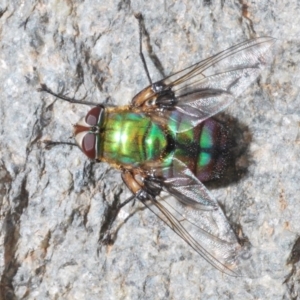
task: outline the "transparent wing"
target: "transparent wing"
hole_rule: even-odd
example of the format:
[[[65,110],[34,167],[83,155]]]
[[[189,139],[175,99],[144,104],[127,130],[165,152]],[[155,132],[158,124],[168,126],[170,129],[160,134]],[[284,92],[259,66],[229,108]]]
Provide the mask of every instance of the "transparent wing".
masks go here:
[[[225,108],[251,84],[257,77],[265,65],[269,64],[272,57],[270,49],[276,39],[269,37],[261,37],[243,42],[202,61],[201,61],[146,88],[134,97],[132,101],[132,106],[137,107],[143,107],[149,111],[152,103],[152,109],[159,109],[159,101],[154,101],[150,102],[149,100],[170,97],[174,97],[174,107],[179,111],[187,115],[194,120],[195,125],[207,118],[219,112]]]
[[[231,276],[243,276],[246,272],[242,270],[241,257],[245,257],[245,250],[240,245],[226,218],[218,204],[205,187],[189,170],[184,164],[177,160],[174,160],[177,176],[164,182],[164,188],[174,197],[168,196],[159,200],[153,200],[143,201],[144,205],[147,207],[163,221],[189,245],[207,261],[217,269]]]
[[[171,197],[166,197],[163,201],[149,200],[149,202],[143,202],[146,207],[147,207],[163,221],[190,246],[208,262],[218,270],[232,276],[242,276],[237,259],[239,250],[241,247],[238,243],[223,214],[219,208],[212,211],[203,211],[173,200],[175,199]]]

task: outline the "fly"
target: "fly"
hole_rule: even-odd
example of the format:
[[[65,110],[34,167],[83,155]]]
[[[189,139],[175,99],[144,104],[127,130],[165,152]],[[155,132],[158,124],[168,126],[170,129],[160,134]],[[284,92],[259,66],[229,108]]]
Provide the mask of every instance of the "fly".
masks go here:
[[[254,38],[238,44],[159,81],[152,83],[142,51],[142,35],[141,18],[139,14],[140,36],[140,54],[150,85],[138,93],[127,106],[116,107],[90,102],[82,102],[54,93],[43,84],[40,90],[72,103],[78,103],[94,106],[74,127],[74,134],[76,143],[87,157],[93,160],[105,162],[120,170],[123,181],[134,195],[121,204],[120,207],[135,199],[140,201],[164,222],[190,246],[215,268],[229,275],[237,276],[241,274],[241,265],[242,248],[217,202],[203,183],[219,176],[224,166],[224,153],[226,152],[227,132],[222,125],[210,117],[225,109],[230,104],[257,78],[263,67],[269,63],[270,49],[275,40],[270,37]],[[158,198],[162,191],[167,192],[169,197]]]

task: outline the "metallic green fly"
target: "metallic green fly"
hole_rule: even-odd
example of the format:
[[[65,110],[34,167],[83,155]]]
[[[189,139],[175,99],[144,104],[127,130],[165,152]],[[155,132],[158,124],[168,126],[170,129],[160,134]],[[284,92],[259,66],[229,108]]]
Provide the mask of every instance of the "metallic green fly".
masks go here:
[[[55,94],[43,84],[40,89],[72,103],[81,103],[94,106],[85,117],[74,126],[74,134],[76,143],[88,158],[101,162],[106,162],[120,171],[124,182],[134,195],[119,206],[121,207],[133,199],[139,200],[163,221],[189,245],[206,260],[217,269],[232,276],[239,276],[242,248],[217,202],[203,183],[219,176],[224,168],[224,154],[227,150],[227,132],[220,123],[210,117],[225,109],[237,97],[257,78],[263,67],[269,63],[270,49],[274,42],[272,37],[261,37],[245,41],[157,82],[152,84],[142,51],[142,43],[140,38],[140,53],[150,84],[135,96],[127,106],[115,107],[89,102],[83,102]],[[163,190],[171,196],[162,198],[158,197]]]

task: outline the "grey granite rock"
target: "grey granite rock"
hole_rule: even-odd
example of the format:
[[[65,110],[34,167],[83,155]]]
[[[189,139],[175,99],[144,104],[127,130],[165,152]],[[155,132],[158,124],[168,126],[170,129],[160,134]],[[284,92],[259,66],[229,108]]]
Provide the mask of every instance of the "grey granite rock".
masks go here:
[[[34,1],[2,1],[0,5],[0,120],[1,124],[0,197],[0,299],[296,299],[300,297],[299,271],[297,240],[300,232],[299,166],[300,82],[300,42],[299,37],[300,7],[296,1],[214,1]],[[119,105],[127,104],[134,95],[148,84],[138,53],[138,25],[133,14],[142,11],[149,39],[145,39],[147,63],[153,80],[157,80],[243,40],[258,36],[272,36],[278,39],[273,63],[261,76],[225,113],[236,126],[238,141],[236,166],[244,175],[234,182],[211,189],[236,230],[240,229],[257,251],[257,267],[262,269],[261,277],[253,279],[229,277],[217,271],[146,210],[139,205],[125,207],[116,218],[114,209],[119,201],[126,199],[130,194],[122,182],[119,173],[105,164],[90,163],[77,148],[69,146],[55,147],[48,151],[41,145],[40,140],[72,141],[72,125],[88,111],[88,107],[63,102],[37,90],[41,83],[45,83],[53,90],[76,98]],[[117,234],[114,245],[104,245],[99,241],[108,235],[109,221]]]

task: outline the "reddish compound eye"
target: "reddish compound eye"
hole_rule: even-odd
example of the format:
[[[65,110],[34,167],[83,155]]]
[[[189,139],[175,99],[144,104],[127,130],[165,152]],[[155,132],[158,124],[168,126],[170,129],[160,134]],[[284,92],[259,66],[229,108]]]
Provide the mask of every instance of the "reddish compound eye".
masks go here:
[[[85,155],[91,159],[98,159],[99,161],[98,155],[99,157],[98,148],[98,143],[100,136],[101,127],[104,122],[104,107],[98,106],[92,108],[87,114],[85,118],[80,120],[74,127],[74,133],[76,142]]]
[[[83,138],[82,141],[82,145],[81,143],[82,150],[88,157],[92,159],[96,159],[96,152],[97,154],[96,147],[96,135],[92,133],[86,133]]]
[[[103,110],[102,107],[97,107],[99,106],[92,108],[87,114],[85,118],[85,120],[88,125],[95,126],[98,124],[101,118]]]

